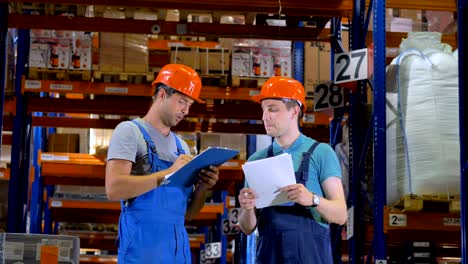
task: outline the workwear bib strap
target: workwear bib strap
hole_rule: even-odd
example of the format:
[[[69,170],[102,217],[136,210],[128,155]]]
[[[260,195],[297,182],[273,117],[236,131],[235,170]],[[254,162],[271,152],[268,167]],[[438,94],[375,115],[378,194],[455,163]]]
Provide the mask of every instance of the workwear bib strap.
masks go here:
[[[289,207],[288,205],[267,207],[259,210],[258,226],[259,238],[257,253],[257,263],[266,264],[296,264],[301,263],[328,264],[332,263],[332,256],[329,230],[314,220],[309,208],[295,203]],[[303,153],[303,158],[300,167],[295,173],[297,183],[306,185],[309,176],[314,177],[316,175],[309,175],[309,162],[312,155],[319,142],[315,142],[307,152]],[[268,157],[274,156],[271,146],[267,152]]]
[[[129,202],[126,201],[121,203],[122,210],[120,215],[119,224],[119,243],[118,248],[119,252],[118,261],[119,264],[137,264],[146,263],[150,264],[163,263],[191,263],[191,258],[189,240],[184,224],[188,200],[193,190],[192,187],[185,188],[181,187],[172,187],[162,186],[154,189],[135,198]],[[148,152],[148,157],[152,173],[169,168],[174,163],[159,159],[155,145],[145,128],[137,122],[133,121],[139,128],[147,144]],[[185,154],[177,135],[173,134],[177,147],[178,154]]]

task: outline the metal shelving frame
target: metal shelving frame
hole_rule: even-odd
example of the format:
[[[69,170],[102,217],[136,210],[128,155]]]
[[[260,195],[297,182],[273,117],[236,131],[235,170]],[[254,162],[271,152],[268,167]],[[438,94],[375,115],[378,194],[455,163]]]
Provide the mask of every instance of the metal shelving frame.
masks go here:
[[[374,114],[372,124],[374,128],[374,182],[375,186],[374,199],[374,236],[373,245],[375,260],[386,260],[386,250],[385,237],[383,233],[383,207],[385,203],[385,165],[386,161],[385,152],[385,15],[386,2],[391,7],[411,7],[409,1],[398,1],[372,0],[374,7],[374,67],[373,83],[374,95]],[[20,146],[12,149],[11,173],[9,193],[8,232],[26,232],[26,210],[28,206],[29,166],[29,148],[31,117],[27,114],[25,98],[21,95],[21,78],[24,72],[29,46],[29,30],[21,28],[18,32],[18,54],[16,68],[15,92],[16,98],[16,116],[14,120],[12,146]],[[363,255],[362,238],[362,215],[361,178],[363,174],[363,169],[359,162],[359,157],[364,150],[363,125],[358,119],[359,113],[363,113],[363,105],[366,100],[365,92],[366,82],[360,82],[357,92],[351,95],[350,116],[350,135],[351,145],[350,156],[351,162],[350,205],[354,207],[354,236],[349,242],[349,249],[350,263],[361,263]],[[466,199],[468,162],[466,152],[468,145],[466,138],[466,128],[468,113],[466,106],[466,81],[463,77],[468,59],[466,51],[467,33],[463,29],[468,23],[468,0],[457,0],[458,28],[459,70],[460,75],[459,86],[460,132],[461,194],[461,237],[462,263],[467,263],[466,241],[467,237],[466,220]],[[363,33],[366,29],[364,23],[365,0],[354,0],[353,17],[351,32],[351,50],[364,48],[365,38]],[[8,1],[0,1],[0,47],[1,51],[0,59],[5,58],[6,44],[6,36],[8,28],[8,13]],[[249,263],[249,257],[255,249],[250,244],[243,241],[243,246],[247,247],[247,254],[241,254],[240,263]],[[6,77],[3,70],[6,65],[6,60],[1,60],[1,66],[0,83],[3,99]],[[296,70],[303,70],[296,60]],[[4,100],[2,100],[1,112],[3,116]],[[444,6],[434,6],[442,10]],[[252,139],[248,144],[252,147],[253,143]]]

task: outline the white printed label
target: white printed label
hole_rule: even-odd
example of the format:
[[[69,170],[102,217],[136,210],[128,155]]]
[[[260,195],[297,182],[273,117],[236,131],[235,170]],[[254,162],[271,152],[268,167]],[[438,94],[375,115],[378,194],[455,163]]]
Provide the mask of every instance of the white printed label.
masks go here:
[[[347,240],[348,240],[353,237],[354,233],[354,207],[352,207],[348,209],[346,228],[347,234]]]
[[[51,207],[62,207],[63,204],[62,201],[52,201],[51,203]]]
[[[416,247],[430,247],[430,242],[413,242],[413,246]]]
[[[216,242],[214,243],[210,243],[206,244],[205,253],[205,258],[207,259],[211,259],[220,258],[222,254],[222,249],[221,242]]]
[[[375,262],[375,264],[386,264],[387,262],[387,260],[382,260],[376,259]]]
[[[431,253],[427,252],[414,252],[413,256],[416,258],[429,258],[431,257]]]
[[[407,226],[407,216],[404,214],[389,214],[389,226],[396,226],[403,227]]]
[[[20,242],[12,242],[6,241],[5,244],[4,252],[4,256],[5,260],[23,260],[24,254],[24,243]]]
[[[73,85],[69,84],[50,84],[50,90],[56,90],[69,91],[73,90]]]
[[[240,208],[231,208],[233,209],[229,209],[229,211],[228,218],[223,219],[223,234],[226,235],[239,234],[240,232],[238,217],[240,213]]]
[[[216,259],[207,259],[205,254],[205,250],[201,250],[200,253],[200,264],[214,264],[216,261]]]
[[[460,218],[444,218],[443,221],[443,225],[446,226],[460,226]]]
[[[121,94],[128,94],[128,88],[126,87],[105,87],[105,92],[107,93],[111,93],[116,94],[114,93]]]
[[[62,156],[50,154],[42,154],[41,156],[41,160],[48,161],[68,161],[70,160],[69,156]]]
[[[331,82],[326,82],[316,85],[314,88],[314,110],[316,111],[333,108],[342,107],[344,104],[344,96],[343,89],[337,85]]]
[[[342,53],[334,55],[334,74],[335,72],[334,81],[335,84],[340,83],[353,81],[358,80],[367,79],[368,73],[368,62],[367,64],[368,56],[367,49],[365,48],[346,53]]]
[[[28,89],[41,89],[42,85],[42,82],[37,80],[25,80],[25,88]]]

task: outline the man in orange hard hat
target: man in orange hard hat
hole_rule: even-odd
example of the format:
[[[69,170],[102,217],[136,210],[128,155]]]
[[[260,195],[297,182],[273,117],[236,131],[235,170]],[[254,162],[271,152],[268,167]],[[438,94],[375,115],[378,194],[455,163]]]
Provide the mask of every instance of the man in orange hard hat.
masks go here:
[[[245,234],[250,234],[258,227],[259,239],[257,249],[257,263],[280,264],[290,263],[319,264],[328,264],[333,263],[329,230],[329,223],[343,224],[346,222],[347,214],[341,178],[341,168],[333,149],[327,144],[320,144],[315,140],[302,134],[299,129],[299,121],[306,109],[304,87],[296,80],[284,77],[271,77],[262,87],[260,94],[253,96],[253,101],[260,103],[263,110],[263,120],[267,135],[274,137],[274,142],[270,147],[257,151],[250,157],[249,161],[257,160],[286,153],[291,154],[297,183],[281,188],[280,192],[285,192],[290,202],[277,206],[272,206],[259,209],[255,209],[255,200],[258,194],[245,183],[245,187],[240,192],[238,198],[242,209],[239,219],[241,229]]]
[[[191,263],[190,242],[184,225],[185,219],[192,219],[204,205],[206,191],[215,185],[218,179],[219,168],[212,166],[201,171],[198,176],[198,182],[193,186],[164,186],[165,177],[178,170],[192,159],[187,143],[170,131],[188,114],[190,106],[195,102],[204,103],[199,97],[202,85],[199,76],[192,68],[178,64],[168,64],[162,68],[153,84],[156,91],[150,109],[144,117],[120,123],[115,129],[109,145],[107,160],[105,185],[108,199],[121,201],[121,213],[119,221],[118,248],[118,264],[140,263]]]

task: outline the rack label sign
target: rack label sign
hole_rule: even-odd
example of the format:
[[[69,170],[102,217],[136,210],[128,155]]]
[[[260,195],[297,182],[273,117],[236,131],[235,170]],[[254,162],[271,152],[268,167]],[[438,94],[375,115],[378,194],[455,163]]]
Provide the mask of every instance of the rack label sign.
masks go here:
[[[42,87],[42,82],[37,80],[25,80],[25,88],[28,89],[41,89]]]
[[[51,207],[62,207],[62,201],[52,201],[51,203]]]
[[[341,83],[354,81],[359,80],[368,79],[368,52],[367,47],[363,49],[355,50],[348,53],[342,53],[334,55],[334,83]]]
[[[443,218],[443,225],[446,226],[460,226],[460,222],[461,222],[460,218]]]
[[[354,207],[352,207],[348,209],[348,215],[346,225],[346,230],[347,240],[351,239],[353,237],[354,233]]]
[[[222,249],[221,242],[217,242],[213,243],[209,243],[205,245],[205,258],[208,259],[212,259],[221,258],[222,253]]]
[[[375,264],[387,264],[387,260],[376,259],[375,262]]]
[[[238,217],[240,213],[240,208],[231,208],[233,209],[229,209],[229,211],[228,218],[223,219],[223,234],[226,235],[239,234],[240,232]]]
[[[407,225],[407,216],[404,214],[389,214],[389,226],[406,227]]]
[[[73,85],[69,84],[50,84],[50,90],[54,90],[69,91],[73,90]]]
[[[314,111],[325,110],[323,109],[342,107],[344,104],[344,100],[343,89],[332,82],[325,82],[327,83],[322,83],[314,87]]]
[[[200,253],[200,264],[214,264],[216,261],[216,259],[207,259],[205,254],[205,250],[201,250]]]
[[[105,87],[105,93],[120,94],[128,94],[128,88],[126,87]]]

